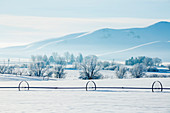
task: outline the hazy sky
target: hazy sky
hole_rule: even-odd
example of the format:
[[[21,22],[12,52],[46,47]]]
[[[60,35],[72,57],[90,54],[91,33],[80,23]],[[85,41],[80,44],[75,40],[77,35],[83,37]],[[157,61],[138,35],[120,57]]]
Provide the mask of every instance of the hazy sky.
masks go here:
[[[123,28],[138,27],[142,27],[150,25],[161,20],[170,21],[170,0],[0,0],[0,47],[15,45],[27,44],[36,41],[62,36],[66,34],[74,33],[79,32],[86,32],[98,29],[107,27],[112,28]]]

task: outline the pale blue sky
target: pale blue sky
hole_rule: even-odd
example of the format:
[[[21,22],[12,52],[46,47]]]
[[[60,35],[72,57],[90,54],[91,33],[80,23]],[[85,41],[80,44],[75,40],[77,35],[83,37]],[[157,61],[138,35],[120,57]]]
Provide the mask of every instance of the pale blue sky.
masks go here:
[[[61,17],[82,17],[88,18],[95,17],[93,18],[110,17],[118,17],[149,18],[160,18],[169,19],[170,17],[169,13],[170,9],[170,0],[0,0],[0,14],[9,14],[23,16],[32,16]]]
[[[94,30],[106,27],[113,28],[120,28],[139,27],[143,27],[152,24],[161,20],[165,20],[170,21],[170,0],[0,0],[0,47],[3,47],[12,45],[25,44],[36,41],[60,36],[71,33],[81,32]]]

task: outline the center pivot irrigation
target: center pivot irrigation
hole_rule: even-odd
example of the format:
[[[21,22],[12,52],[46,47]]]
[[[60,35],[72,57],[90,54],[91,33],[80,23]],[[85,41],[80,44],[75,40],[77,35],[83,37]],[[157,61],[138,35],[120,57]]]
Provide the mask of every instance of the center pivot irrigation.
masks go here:
[[[84,90],[89,91],[94,90],[94,91],[98,89],[149,89],[153,92],[163,92],[163,90],[170,90],[170,88],[163,88],[163,86],[161,82],[159,81],[154,81],[151,87],[150,88],[148,87],[97,87],[96,83],[93,81],[88,81],[85,86],[86,87],[30,87],[29,83],[26,81],[21,81],[18,86],[19,87],[0,87],[0,89],[13,89],[18,88],[19,91],[25,91],[23,90],[27,91],[31,89],[86,89]]]

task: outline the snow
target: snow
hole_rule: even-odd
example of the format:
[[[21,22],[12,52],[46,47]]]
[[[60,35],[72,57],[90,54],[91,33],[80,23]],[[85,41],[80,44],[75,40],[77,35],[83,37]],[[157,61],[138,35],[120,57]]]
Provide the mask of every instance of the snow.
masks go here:
[[[21,76],[17,75],[19,76],[7,74],[4,74],[6,75],[0,74],[0,81],[24,81],[22,80],[31,81],[41,81],[44,79],[41,77],[33,77],[25,76]]]
[[[91,33],[92,32],[87,32],[89,33],[85,33],[81,35],[77,36],[73,38],[60,40],[47,43],[37,48],[36,50],[39,50],[44,48],[52,44],[56,44],[61,42],[69,40],[73,40],[81,37],[87,35]]]
[[[54,43],[56,43],[54,44],[67,40],[65,39],[66,40],[62,40],[51,42],[50,42],[41,46],[36,49],[37,50],[39,50],[45,48],[45,47]]]
[[[108,113],[119,112],[126,113],[145,112],[152,113],[157,112],[155,113],[161,112],[168,113],[170,110],[169,106],[170,104],[170,94],[168,93],[162,93],[140,92],[103,92],[97,91],[93,92],[79,91],[55,91],[51,90],[53,91],[25,91],[21,92],[17,91],[1,91],[1,103],[0,107],[1,111],[5,112],[6,113],[28,113],[32,112],[39,113],[57,113],[55,112],[62,113],[88,113]]]
[[[95,91],[85,91],[85,89],[77,90],[65,90],[59,89],[61,90],[52,89],[54,90],[38,89],[31,89],[28,91],[18,91],[18,89],[0,89],[0,112],[11,113],[31,113],[29,112],[38,113],[81,113],[111,113],[116,112],[125,113],[134,113],[138,112],[155,113],[161,112],[166,113],[170,113],[170,91],[156,92],[152,93],[151,90],[122,90],[98,89]],[[85,87],[88,80],[82,80],[76,79],[79,71],[71,70],[67,70],[68,78],[59,80],[58,79],[46,81],[42,81],[42,78],[32,77],[24,77],[9,75],[0,75],[0,86],[10,86],[17,87],[21,79],[22,80],[28,80],[31,87],[45,86],[64,87],[64,86],[71,87],[71,86],[78,87]],[[118,86],[123,87],[121,86],[147,87],[151,87],[152,83],[157,80],[161,81],[164,87],[170,87],[170,78],[141,78],[139,79],[112,79],[94,80],[98,86]],[[112,73],[112,71],[103,71],[100,73],[105,73],[106,76]],[[72,77],[74,79],[68,79]]]
[[[159,43],[161,41],[155,41],[151,42],[143,44],[136,46],[125,49],[112,52],[104,53],[96,56],[103,56],[116,53],[119,53],[132,50],[140,47],[150,45],[155,43]]]

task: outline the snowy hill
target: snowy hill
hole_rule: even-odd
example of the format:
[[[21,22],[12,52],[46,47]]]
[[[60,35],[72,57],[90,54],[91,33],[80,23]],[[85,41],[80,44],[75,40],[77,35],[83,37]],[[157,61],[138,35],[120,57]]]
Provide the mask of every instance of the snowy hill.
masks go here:
[[[13,47],[3,48],[0,49],[1,57],[30,57],[30,55],[34,54],[50,54],[53,52],[58,52],[59,54],[63,54],[63,53],[68,51],[75,54],[82,53],[85,55],[94,54],[101,58],[102,59],[108,59],[125,60],[132,56],[139,56],[143,55],[151,57],[158,57],[163,59],[163,61],[170,61],[170,57],[169,59],[170,54],[169,49],[170,51],[170,22],[161,21],[150,26],[143,28],[120,29],[108,29],[110,28],[100,29],[92,32],[80,33],[72,34],[65,36],[57,38],[42,41],[29,44],[29,45]]]

